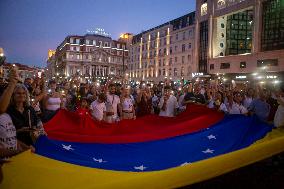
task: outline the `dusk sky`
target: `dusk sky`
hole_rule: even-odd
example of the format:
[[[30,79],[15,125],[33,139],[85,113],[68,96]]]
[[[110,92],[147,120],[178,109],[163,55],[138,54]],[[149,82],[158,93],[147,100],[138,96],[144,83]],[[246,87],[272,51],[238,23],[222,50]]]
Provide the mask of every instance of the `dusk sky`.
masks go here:
[[[106,32],[110,33],[113,39],[117,39],[121,33],[127,32],[137,34],[144,30],[146,30],[186,14],[195,10],[195,0],[107,0],[52,0],[0,0],[0,47],[4,48],[5,54],[7,57],[8,62],[17,62],[29,65],[34,65],[44,67],[46,63],[47,53],[48,49],[55,49],[63,41],[66,36],[71,34],[84,35],[87,29],[104,28]]]

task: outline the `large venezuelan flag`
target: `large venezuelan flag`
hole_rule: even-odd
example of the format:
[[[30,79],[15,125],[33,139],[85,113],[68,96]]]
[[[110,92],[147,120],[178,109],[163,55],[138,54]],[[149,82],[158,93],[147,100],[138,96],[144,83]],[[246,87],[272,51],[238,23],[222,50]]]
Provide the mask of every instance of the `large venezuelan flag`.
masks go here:
[[[93,122],[88,115],[77,115],[69,112],[61,111],[55,118],[45,125],[49,137],[40,137],[36,144],[36,154],[26,152],[15,157],[10,162],[4,166],[4,181],[1,188],[51,188],[170,188],[184,186],[214,177],[278,153],[284,150],[284,130],[272,130],[272,126],[262,122],[255,118],[238,115],[222,116],[224,115],[201,106],[192,105],[186,112],[175,118],[163,118],[155,116],[149,116],[133,121],[123,121],[115,125],[110,125]]]

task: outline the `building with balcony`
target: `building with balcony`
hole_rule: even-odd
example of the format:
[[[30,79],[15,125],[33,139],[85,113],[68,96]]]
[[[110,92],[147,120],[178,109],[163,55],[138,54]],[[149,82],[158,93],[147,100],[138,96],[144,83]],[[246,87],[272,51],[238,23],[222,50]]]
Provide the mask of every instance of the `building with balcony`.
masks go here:
[[[198,46],[196,53],[198,68],[199,72],[203,72],[213,74],[226,74],[228,78],[235,80],[243,81],[251,79],[259,79],[260,81],[264,79],[273,79],[276,83],[278,78],[283,77],[284,69],[284,0],[196,0],[196,31],[195,42]]]
[[[97,77],[118,76],[122,77],[124,73],[127,68],[128,58],[128,50],[125,42],[113,40],[108,36],[97,34],[87,34],[83,36],[75,35],[67,36],[59,46],[57,47],[55,55],[50,57],[47,64],[53,65],[49,69],[54,69],[52,76],[68,77],[76,75],[79,75],[85,78],[95,79]]]
[[[195,12],[193,12],[183,16],[143,32],[134,36],[133,37],[131,45],[129,47],[129,59],[128,72],[131,79],[135,81],[144,80],[156,82],[162,81],[166,78],[170,78],[174,80],[189,79],[192,77],[192,72],[196,72],[197,68],[194,61],[195,57],[194,51],[195,47]]]
[[[15,66],[17,67],[20,81],[22,81],[22,82],[27,78],[34,78],[38,76],[39,76],[39,72],[41,74],[43,70],[42,68],[37,67],[33,66],[33,67],[25,65],[26,64],[16,63],[12,63],[4,62],[2,66],[1,65],[1,70],[0,77],[6,79],[8,79],[10,70],[11,70],[13,66]]]

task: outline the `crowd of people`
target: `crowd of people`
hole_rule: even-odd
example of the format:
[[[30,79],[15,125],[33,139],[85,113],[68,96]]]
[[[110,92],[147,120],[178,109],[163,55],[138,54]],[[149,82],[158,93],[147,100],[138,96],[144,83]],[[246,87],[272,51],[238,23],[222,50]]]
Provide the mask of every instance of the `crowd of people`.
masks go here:
[[[253,87],[237,88],[229,88],[222,85],[217,85],[213,86],[206,82],[200,83],[197,82],[180,85],[174,85],[170,82],[166,82],[161,84],[148,84],[142,81],[136,87],[123,84],[114,83],[112,79],[103,85],[98,85],[98,83],[81,83],[76,79],[66,81],[58,83],[54,80],[47,81],[43,74],[41,78],[26,78],[23,83],[19,83],[17,69],[11,69],[7,83],[1,83],[0,112],[0,154],[1,158],[9,157],[31,148],[36,139],[39,135],[46,134],[42,124],[48,121],[61,109],[77,112],[79,114],[89,114],[96,121],[100,121],[111,123],[126,119],[133,119],[150,114],[156,114],[160,116],[173,117],[184,111],[189,103],[197,103],[227,114],[243,114],[248,116],[255,115],[261,120],[273,123],[277,127],[284,126],[284,84],[280,85],[278,89],[269,90],[259,86]]]

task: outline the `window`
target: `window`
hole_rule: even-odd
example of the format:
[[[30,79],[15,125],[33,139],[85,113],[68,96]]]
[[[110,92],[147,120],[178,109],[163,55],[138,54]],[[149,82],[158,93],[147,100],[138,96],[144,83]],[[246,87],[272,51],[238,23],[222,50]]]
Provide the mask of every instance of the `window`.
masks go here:
[[[193,31],[191,30],[189,30],[189,38],[192,37],[193,33]]]
[[[252,45],[252,36],[253,30],[252,32],[253,26],[252,24],[253,20],[253,10],[249,9],[251,10],[246,10],[242,12],[238,12],[238,13],[227,16],[226,38],[226,50],[225,54],[228,55],[234,55],[247,53],[251,53]]]
[[[272,66],[278,66],[278,59],[266,59],[264,60],[258,60],[257,63],[257,67]]]
[[[220,43],[220,47],[223,48],[224,46],[224,44],[222,43]]]
[[[193,44],[189,43],[188,48],[189,49],[191,49],[192,45]]]
[[[165,76],[165,69],[163,69],[163,76]]]
[[[191,55],[188,55],[188,63],[191,59]]]
[[[178,58],[179,57],[175,57],[175,62],[177,62]]]
[[[80,44],[80,39],[76,39],[76,44]]]
[[[166,48],[164,48],[164,56],[166,53]]]
[[[181,67],[181,76],[184,76],[184,67]]]
[[[166,41],[167,41],[165,36],[164,41],[164,45],[166,45]]]
[[[184,64],[184,58],[186,57],[182,56],[182,64]]]
[[[230,63],[221,63],[220,68],[221,69],[229,69],[230,67]]]
[[[172,47],[170,47],[170,54],[172,54]]]
[[[185,44],[182,44],[182,52],[185,52]]]
[[[170,77],[172,74],[172,69],[170,67],[168,72],[169,74]]]
[[[172,58],[170,58],[169,60],[169,64],[171,67],[172,63]]]
[[[177,52],[178,46],[175,46],[175,52]]]
[[[159,68],[158,75],[159,76],[161,76],[161,70]]]
[[[163,66],[165,66],[165,59],[163,59]]]
[[[72,45],[73,41],[73,38],[70,38],[70,42]]]
[[[176,35],[176,40],[178,40],[178,32]]]
[[[240,62],[240,68],[246,68],[246,62]]]
[[[161,59],[159,59],[159,66],[161,66]]]
[[[185,32],[183,32],[183,40],[185,40]]]
[[[104,45],[106,47],[108,47],[108,42],[105,42]]]
[[[177,68],[174,68],[174,76],[177,76],[178,70],[177,72]]]
[[[210,64],[210,70],[214,70],[214,64]]]
[[[270,0],[268,1],[264,1],[263,4],[262,24],[261,41],[261,49],[262,51],[266,51],[284,49],[284,5],[283,0]]]

